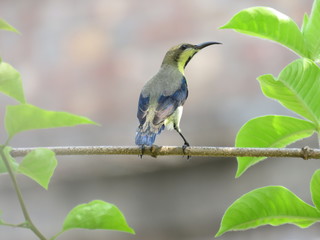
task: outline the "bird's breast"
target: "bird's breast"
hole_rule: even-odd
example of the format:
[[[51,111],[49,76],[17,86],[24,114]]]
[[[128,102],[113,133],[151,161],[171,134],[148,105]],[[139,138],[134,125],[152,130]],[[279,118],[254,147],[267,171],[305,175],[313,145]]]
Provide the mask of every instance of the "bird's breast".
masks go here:
[[[164,124],[167,130],[173,130],[175,125],[179,129],[180,120],[182,115],[183,110],[183,106],[179,106],[171,116],[164,121]]]

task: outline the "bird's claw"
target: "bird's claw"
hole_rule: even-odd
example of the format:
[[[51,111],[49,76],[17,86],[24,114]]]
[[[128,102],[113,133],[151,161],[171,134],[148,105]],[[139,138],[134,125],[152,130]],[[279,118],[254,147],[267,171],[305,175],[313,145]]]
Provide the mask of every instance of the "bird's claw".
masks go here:
[[[186,148],[191,146],[190,145],[188,142],[185,142],[183,146],[182,145],[183,154],[186,155]],[[190,159],[192,157],[189,155],[187,155],[187,159]]]
[[[142,159],[143,156],[145,151],[145,147],[146,146],[142,145],[140,147],[140,153],[139,157]]]

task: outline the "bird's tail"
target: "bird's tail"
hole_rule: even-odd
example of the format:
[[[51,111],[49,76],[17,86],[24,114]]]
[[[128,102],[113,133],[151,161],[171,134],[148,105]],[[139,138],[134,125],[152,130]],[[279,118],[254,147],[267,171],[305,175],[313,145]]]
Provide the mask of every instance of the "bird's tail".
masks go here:
[[[151,127],[149,123],[147,126],[139,126],[137,130],[136,135],[135,141],[136,145],[141,146],[145,145],[146,146],[152,146],[155,141],[156,135],[160,134],[160,132],[164,129],[164,125],[157,127],[153,126]]]

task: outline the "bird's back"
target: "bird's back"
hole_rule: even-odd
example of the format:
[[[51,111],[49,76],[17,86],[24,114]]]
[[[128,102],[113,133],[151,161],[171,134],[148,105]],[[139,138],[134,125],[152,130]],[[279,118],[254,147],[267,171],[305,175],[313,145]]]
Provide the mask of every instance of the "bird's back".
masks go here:
[[[155,139],[156,135],[160,133],[164,128],[164,121],[171,115],[172,115],[179,105],[180,104],[175,98],[171,98],[181,87],[182,83],[185,79],[181,72],[178,69],[171,66],[162,66],[156,75],[147,82],[144,86],[141,92],[139,100],[138,112],[137,115],[140,122],[140,126],[138,128],[136,138],[136,145],[152,145]]]
[[[180,87],[182,78],[184,77],[182,73],[176,68],[172,66],[168,65],[166,67],[166,65],[161,67],[157,74],[148,81],[144,86],[141,92],[142,96],[151,96],[155,98],[157,98],[161,96],[161,95],[168,96],[172,94]]]

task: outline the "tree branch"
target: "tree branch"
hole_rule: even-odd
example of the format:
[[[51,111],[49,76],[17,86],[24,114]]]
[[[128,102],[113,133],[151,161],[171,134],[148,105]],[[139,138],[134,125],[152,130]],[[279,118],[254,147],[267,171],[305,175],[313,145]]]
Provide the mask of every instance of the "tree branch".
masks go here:
[[[214,157],[242,157],[246,156],[255,157],[294,157],[306,159],[320,159],[320,149],[312,149],[308,147],[298,148],[247,148],[225,147],[198,147],[194,146],[186,148],[184,154],[182,147],[170,146],[157,146],[155,145],[151,147],[145,147],[143,151],[143,155],[149,155],[154,157],[168,155],[186,155],[191,156]],[[66,147],[45,147],[53,151],[58,155],[142,155],[142,149],[136,146],[68,146]],[[14,157],[19,157],[23,156],[37,148],[13,148],[10,154]]]

